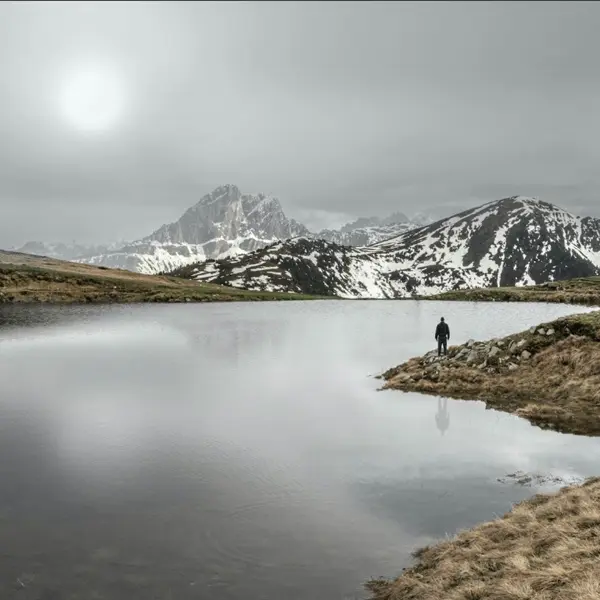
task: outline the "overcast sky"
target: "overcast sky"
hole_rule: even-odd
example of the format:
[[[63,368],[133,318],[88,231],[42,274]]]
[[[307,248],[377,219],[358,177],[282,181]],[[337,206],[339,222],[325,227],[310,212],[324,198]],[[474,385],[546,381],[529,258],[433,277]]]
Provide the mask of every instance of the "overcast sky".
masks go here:
[[[176,220],[185,209],[221,183],[234,183],[244,191],[277,194],[287,213],[313,227],[341,224],[349,218],[402,211],[409,214],[431,208],[446,213],[513,194],[535,195],[578,213],[600,215],[600,35],[600,3],[554,2],[374,2],[307,2],[21,3],[2,2],[0,11],[0,248],[30,240],[99,242],[143,237],[165,222]],[[85,110],[86,74],[99,78],[110,95],[98,109],[109,113],[103,128]]]

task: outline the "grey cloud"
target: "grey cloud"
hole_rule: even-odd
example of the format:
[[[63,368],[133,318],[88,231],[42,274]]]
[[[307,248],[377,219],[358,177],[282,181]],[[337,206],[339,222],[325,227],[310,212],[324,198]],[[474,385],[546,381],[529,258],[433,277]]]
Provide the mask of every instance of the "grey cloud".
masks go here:
[[[0,5],[0,204],[4,217],[0,223],[0,247],[31,239],[137,238],[178,215],[216,185],[233,182],[246,191],[275,193],[290,216],[335,224],[341,217],[432,209],[449,212],[509,194],[537,195],[576,212],[600,215],[598,164],[600,124],[594,117],[600,96],[597,68],[600,4],[582,2],[428,3],[424,2],[70,3],[4,3]],[[58,92],[71,71],[97,64],[114,70],[123,82],[126,104],[122,118],[113,131],[84,136],[65,123],[59,113]]]

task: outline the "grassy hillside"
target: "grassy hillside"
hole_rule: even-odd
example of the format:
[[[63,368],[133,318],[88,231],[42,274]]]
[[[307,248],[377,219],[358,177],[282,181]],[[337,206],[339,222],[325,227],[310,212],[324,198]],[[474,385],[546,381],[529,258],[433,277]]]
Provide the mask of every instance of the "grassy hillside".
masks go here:
[[[488,288],[457,290],[420,298],[428,300],[469,301],[537,302],[568,303],[586,305],[600,305],[600,277],[589,277],[542,284],[533,286]]]
[[[93,302],[133,303],[138,302],[193,302],[291,300],[315,299],[315,297],[296,294],[261,292],[253,292],[222,286],[201,283],[163,275],[144,275],[123,270],[75,263],[44,257],[0,250],[0,302],[39,302],[62,303]]]

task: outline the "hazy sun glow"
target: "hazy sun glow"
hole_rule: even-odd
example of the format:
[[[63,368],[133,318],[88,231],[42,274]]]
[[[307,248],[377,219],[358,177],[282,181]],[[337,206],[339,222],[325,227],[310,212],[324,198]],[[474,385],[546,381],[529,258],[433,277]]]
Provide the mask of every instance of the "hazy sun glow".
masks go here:
[[[124,99],[123,88],[117,76],[109,71],[96,69],[76,72],[66,79],[61,96],[61,108],[64,116],[69,123],[76,128],[83,131],[103,131],[111,128],[117,121],[123,109]]]

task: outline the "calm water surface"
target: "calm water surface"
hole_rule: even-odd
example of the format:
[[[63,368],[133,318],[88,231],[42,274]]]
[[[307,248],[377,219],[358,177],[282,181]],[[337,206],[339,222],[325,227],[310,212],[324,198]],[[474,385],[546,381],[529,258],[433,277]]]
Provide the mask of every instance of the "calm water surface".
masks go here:
[[[486,410],[481,403],[448,401],[397,392],[376,392],[379,382],[371,376],[433,346],[434,327],[442,313],[450,323],[453,343],[504,335],[580,309],[557,305],[390,302],[318,302],[294,303],[87,307],[1,307],[0,319],[0,598],[27,600],[262,600],[332,600],[364,597],[361,583],[373,576],[393,576],[410,563],[410,550],[509,510],[512,503],[538,491],[500,483],[496,479],[519,469],[553,474],[586,476],[599,473],[600,441],[539,430],[513,416]]]

